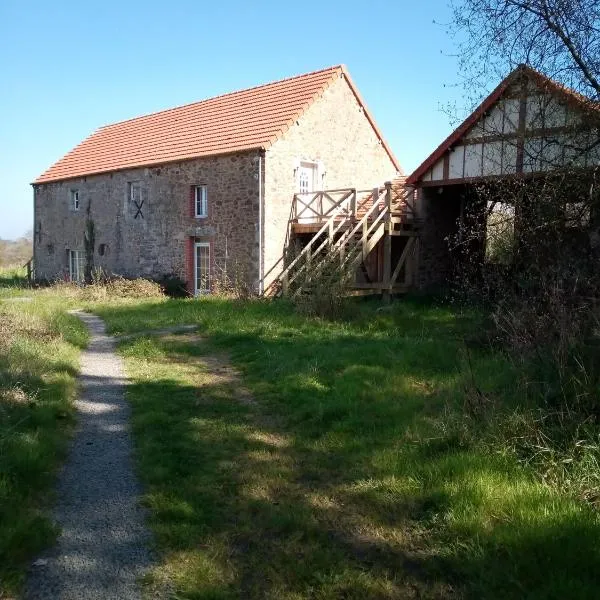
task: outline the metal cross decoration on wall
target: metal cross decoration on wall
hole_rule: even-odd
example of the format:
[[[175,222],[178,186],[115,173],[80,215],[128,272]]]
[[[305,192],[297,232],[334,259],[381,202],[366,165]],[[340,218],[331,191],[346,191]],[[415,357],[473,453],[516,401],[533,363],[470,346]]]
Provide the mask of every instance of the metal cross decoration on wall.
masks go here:
[[[135,213],[134,220],[135,218],[136,220],[139,215],[143,220],[144,216],[142,212],[142,208],[144,203],[143,199],[139,204],[137,201],[134,201],[135,206],[137,210],[138,211]]]

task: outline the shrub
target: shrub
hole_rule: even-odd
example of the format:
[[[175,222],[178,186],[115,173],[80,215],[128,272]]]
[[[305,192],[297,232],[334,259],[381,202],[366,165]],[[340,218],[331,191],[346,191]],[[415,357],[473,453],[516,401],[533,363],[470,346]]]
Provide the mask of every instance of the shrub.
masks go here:
[[[315,316],[331,320],[348,317],[351,311],[351,303],[347,296],[350,274],[340,271],[335,263],[332,261],[320,267],[319,273],[315,275],[309,268],[294,282],[294,289],[291,290],[293,302],[297,311],[301,314],[308,316]]]
[[[212,294],[229,298],[242,299],[249,299],[254,293],[248,272],[248,267],[243,263],[235,261],[231,264],[215,265],[216,274],[213,279],[211,289]]]
[[[148,279],[140,278],[130,279],[117,275],[109,277],[102,274],[96,273],[91,284],[84,285],[73,282],[58,281],[45,289],[43,293],[58,294],[69,299],[89,301],[99,301],[114,298],[151,298],[164,296],[163,289],[159,283]]]
[[[186,282],[176,275],[174,274],[168,274],[156,280],[166,295],[173,298],[183,298],[190,295],[187,289]]]

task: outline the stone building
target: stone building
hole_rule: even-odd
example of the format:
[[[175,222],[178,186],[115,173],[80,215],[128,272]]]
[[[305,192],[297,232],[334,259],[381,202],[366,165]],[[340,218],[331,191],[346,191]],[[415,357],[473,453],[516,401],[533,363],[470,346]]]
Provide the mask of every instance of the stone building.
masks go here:
[[[241,277],[259,294],[276,278],[286,242],[294,194],[352,186],[371,190],[402,172],[343,65],[101,127],[34,181],[34,259],[36,279],[52,280],[58,278],[80,280],[93,269],[116,274],[157,278],[174,275],[186,281],[190,293],[207,293],[223,278]]]

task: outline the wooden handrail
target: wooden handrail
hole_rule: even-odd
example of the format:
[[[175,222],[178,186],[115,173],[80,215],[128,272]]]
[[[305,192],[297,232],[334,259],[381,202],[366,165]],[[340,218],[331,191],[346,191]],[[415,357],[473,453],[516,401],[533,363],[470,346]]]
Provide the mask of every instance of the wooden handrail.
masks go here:
[[[322,219],[326,217],[341,204],[345,202],[350,197],[357,193],[353,188],[339,190],[330,190],[306,193],[298,193],[294,194],[294,206],[293,217],[296,222],[309,210],[309,214],[303,218],[317,217],[315,219]],[[323,200],[325,197],[330,203],[326,211],[323,207]],[[331,194],[344,192],[344,195],[338,199],[333,198]],[[304,207],[298,213],[298,203]],[[320,207],[314,208],[314,205],[320,203]],[[309,198],[304,199],[307,195]]]
[[[334,221],[336,217],[340,214],[345,207],[343,203],[340,203],[330,216],[328,220],[311,239],[301,252],[281,273],[280,278],[282,278],[288,275],[290,270],[297,264],[304,255],[311,251],[311,247],[315,241],[319,239],[321,235],[329,229],[329,221]]]
[[[415,189],[407,187],[398,192],[388,183],[384,187],[361,190],[346,188],[316,192],[294,194],[290,223],[296,222],[306,213],[324,222],[300,253],[286,266],[273,281],[279,281],[285,292],[294,281],[309,268],[315,275],[322,270],[332,256],[339,256],[339,267],[343,270],[364,259],[384,233],[386,229],[380,230],[384,222],[386,228],[393,212],[415,214],[415,209],[411,200]],[[281,268],[284,255],[263,275],[262,284],[277,269]],[[328,245],[327,257],[319,255]],[[362,234],[359,239],[355,236],[362,228]],[[332,196],[341,193],[342,197],[337,199]],[[326,209],[324,199],[329,205]],[[301,291],[296,289],[294,295]],[[335,239],[341,231],[339,238]]]

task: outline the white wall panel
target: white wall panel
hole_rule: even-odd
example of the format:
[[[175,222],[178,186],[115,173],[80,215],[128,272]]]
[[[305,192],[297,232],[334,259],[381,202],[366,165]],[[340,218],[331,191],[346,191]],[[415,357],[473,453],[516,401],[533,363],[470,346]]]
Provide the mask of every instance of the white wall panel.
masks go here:
[[[473,144],[465,147],[465,168],[464,177],[477,177],[482,175],[482,144]]]
[[[502,134],[503,130],[503,124],[504,116],[503,105],[504,104],[500,103],[491,109],[490,114],[486,116],[484,126],[486,135],[497,135]]]
[[[444,178],[443,175],[443,158],[439,160],[438,160],[432,169],[432,180],[437,181],[437,180],[441,180]]]
[[[501,165],[502,163],[502,141],[497,141],[484,144],[483,149],[483,176],[492,175],[498,175],[502,173]]]
[[[589,147],[591,138],[589,132],[578,132],[574,133],[565,134],[565,164],[578,167],[584,167],[586,164],[586,149]]]
[[[519,98],[511,98],[504,101],[504,111],[505,115],[504,120],[504,133],[512,133],[516,132],[518,128],[519,116]]]
[[[463,167],[465,146],[456,146],[451,152],[449,158],[449,178],[454,179],[463,177]]]
[[[523,172],[529,173],[534,172],[539,170],[541,149],[541,140],[538,138],[525,139],[523,157]]]
[[[503,142],[502,153],[502,163],[503,167],[502,170],[503,174],[514,174],[516,171],[516,165],[517,149],[515,141],[506,140]]]

